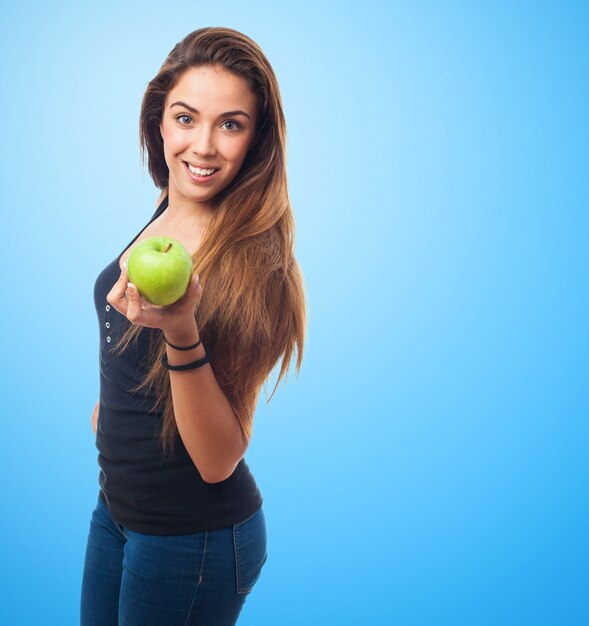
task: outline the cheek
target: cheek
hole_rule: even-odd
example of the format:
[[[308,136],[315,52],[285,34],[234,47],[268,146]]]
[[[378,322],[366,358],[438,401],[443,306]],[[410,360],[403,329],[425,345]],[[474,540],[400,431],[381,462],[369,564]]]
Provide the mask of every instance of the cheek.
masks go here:
[[[175,148],[180,145],[185,141],[181,132],[175,129],[165,129],[163,135],[163,140],[166,151],[173,153]]]
[[[246,156],[249,145],[249,140],[238,141],[231,142],[231,144],[226,147],[225,154],[225,158],[229,161],[233,162],[236,166],[241,165]]]

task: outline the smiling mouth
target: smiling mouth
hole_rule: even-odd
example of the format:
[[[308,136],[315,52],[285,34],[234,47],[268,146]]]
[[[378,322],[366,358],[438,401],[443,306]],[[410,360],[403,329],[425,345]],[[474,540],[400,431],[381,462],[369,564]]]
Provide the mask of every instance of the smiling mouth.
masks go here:
[[[195,168],[187,162],[183,161],[183,166],[185,169],[189,178],[193,183],[202,184],[210,183],[214,177],[215,177],[219,170],[218,168],[209,168],[205,169]]]
[[[197,167],[187,162],[183,162],[186,166],[194,175],[199,176],[209,176],[218,171],[218,168],[212,167],[205,168],[203,167]]]

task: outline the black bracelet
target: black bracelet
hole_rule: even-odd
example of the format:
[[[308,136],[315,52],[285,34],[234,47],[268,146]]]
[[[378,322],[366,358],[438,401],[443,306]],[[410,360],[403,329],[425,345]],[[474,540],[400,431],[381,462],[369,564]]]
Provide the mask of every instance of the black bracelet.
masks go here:
[[[167,354],[165,351],[162,355],[161,361],[163,366],[168,370],[179,371],[194,369],[198,368],[210,362],[210,355],[204,344],[203,345],[205,352],[205,356],[202,358],[186,364],[180,365],[170,365],[167,358]]]
[[[166,338],[164,334],[164,341],[173,348],[177,350],[187,350],[192,349],[198,347],[202,341],[203,340],[199,338],[199,339],[194,345],[182,347],[171,344]]]

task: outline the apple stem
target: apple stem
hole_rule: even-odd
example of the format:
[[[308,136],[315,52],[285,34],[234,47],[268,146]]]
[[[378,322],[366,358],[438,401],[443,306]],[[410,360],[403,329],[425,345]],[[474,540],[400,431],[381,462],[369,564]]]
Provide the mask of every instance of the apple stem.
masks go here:
[[[172,246],[172,244],[173,243],[169,242],[166,247],[161,251],[164,253],[166,253]]]

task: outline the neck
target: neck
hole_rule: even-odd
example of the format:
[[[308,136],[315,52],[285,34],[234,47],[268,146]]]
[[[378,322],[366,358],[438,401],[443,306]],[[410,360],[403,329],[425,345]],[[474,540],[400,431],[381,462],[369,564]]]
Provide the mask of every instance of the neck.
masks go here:
[[[210,220],[214,213],[211,201],[203,202],[192,201],[178,193],[177,189],[169,187],[168,205],[165,212],[166,218],[166,223],[170,226],[195,225],[206,225]]]

